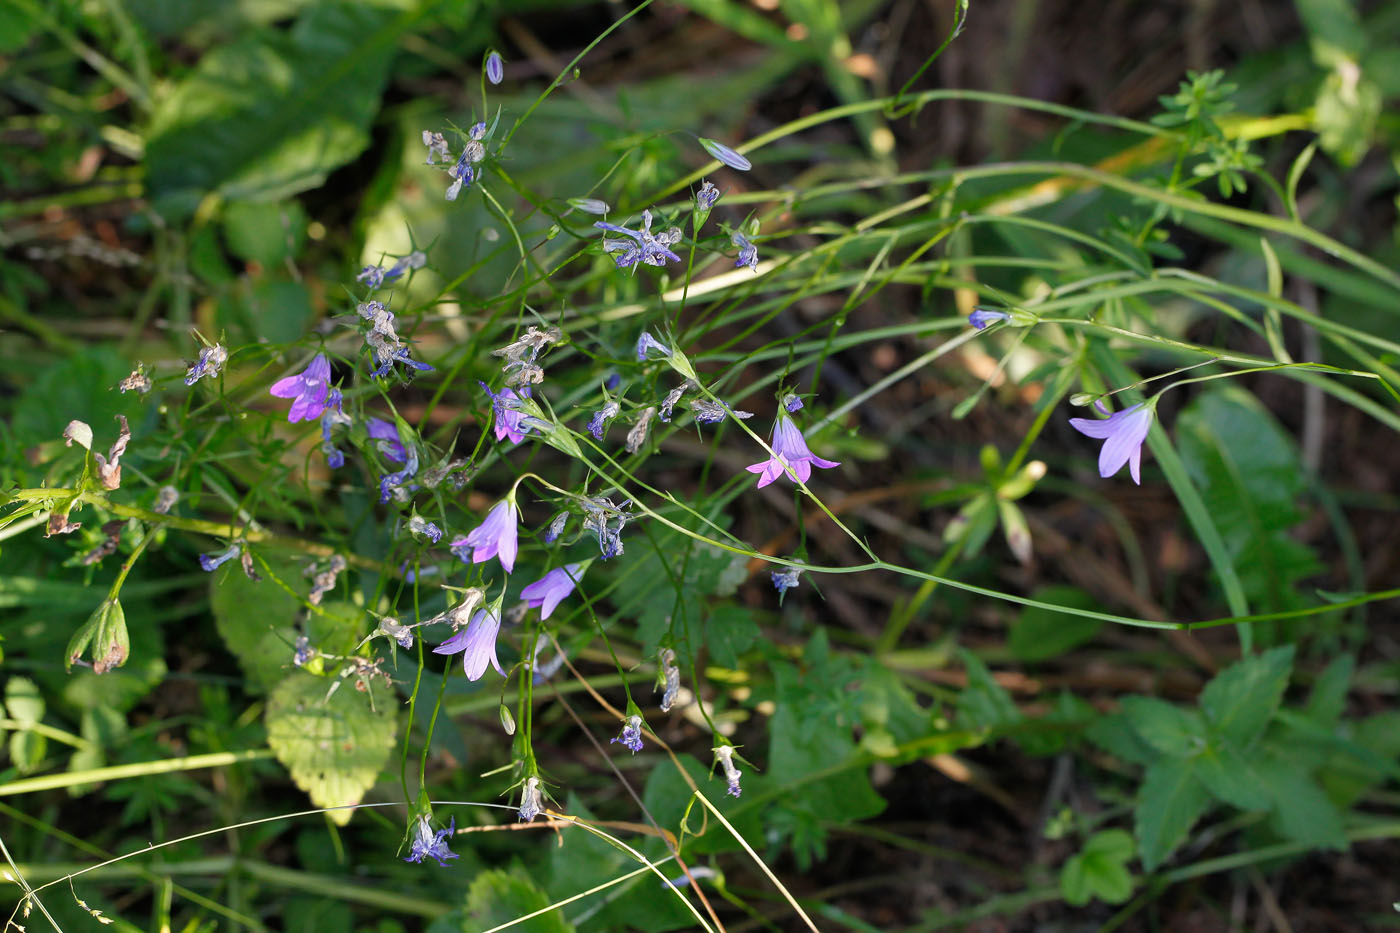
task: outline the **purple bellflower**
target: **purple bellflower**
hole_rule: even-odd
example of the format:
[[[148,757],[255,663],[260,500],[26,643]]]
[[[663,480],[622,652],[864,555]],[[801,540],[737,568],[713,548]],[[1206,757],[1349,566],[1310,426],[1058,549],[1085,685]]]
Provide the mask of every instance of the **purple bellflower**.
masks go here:
[[[503,60],[501,55],[497,51],[493,50],[487,55],[485,70],[488,79],[492,85],[499,85],[502,81],[504,76],[503,69]]]
[[[620,735],[610,740],[610,744],[622,744],[634,754],[642,750],[643,746],[642,733],[642,716],[633,714],[626,717]]]
[[[469,680],[476,681],[483,676],[488,663],[504,676],[504,671],[496,655],[496,641],[500,626],[500,616],[488,609],[480,609],[473,616],[467,626],[433,649],[434,654],[452,655],[463,651],[463,669]]]
[[[643,362],[649,358],[668,358],[672,357],[672,350],[655,338],[648,331],[643,331],[639,337],[636,346],[636,354],[638,362]],[[660,353],[661,357],[650,357],[653,352]]]
[[[975,307],[973,311],[968,317],[968,324],[981,331],[996,322],[1010,320],[1011,316],[1009,313],[980,307]]]
[[[713,139],[697,137],[701,145],[713,158],[730,167],[740,171],[749,171],[752,167],[750,160],[731,148]]]
[[[406,524],[406,528],[411,534],[428,538],[433,544],[437,544],[443,535],[442,529],[434,523],[417,515],[412,515]]]
[[[1069,422],[1075,429],[1087,436],[1105,441],[1100,453],[1098,464],[1100,476],[1104,478],[1112,476],[1127,462],[1134,483],[1140,485],[1141,446],[1148,435],[1155,412],[1155,403],[1138,403],[1102,419],[1070,418]],[[1107,412],[1101,401],[1096,404],[1100,411]]]
[[[269,391],[274,397],[295,399],[288,414],[289,423],[319,418],[327,407],[331,369],[325,354],[318,353],[301,373],[283,378],[272,385]]]
[[[770,445],[774,453],[769,459],[749,466],[746,470],[760,475],[756,488],[763,488],[782,476],[789,476],[789,469],[801,482],[806,483],[810,477],[812,465],[822,468],[834,468],[841,463],[826,460],[817,456],[810,451],[803,435],[786,411],[780,410],[775,421]]]
[[[518,391],[508,387],[497,393],[492,390],[483,382],[478,383],[491,398],[493,407],[495,436],[498,441],[507,439],[514,443],[522,442],[525,438],[525,431],[521,426],[522,413],[510,404],[516,400],[530,397],[530,390],[527,386]]]
[[[736,231],[731,234],[731,243],[739,250],[737,259],[735,263],[736,268],[746,266],[757,274],[758,256],[757,247],[742,233]]]
[[[518,508],[512,494],[495,505],[481,524],[467,535],[452,542],[451,550],[465,562],[465,551],[471,549],[471,563],[482,563],[496,556],[507,573],[512,572],[518,550],[517,527],[519,516]]]
[[[411,854],[403,859],[409,862],[420,863],[426,858],[432,858],[442,867],[447,867],[446,860],[458,858],[457,854],[450,851],[445,840],[451,837],[455,832],[455,816],[451,819],[448,828],[434,832],[431,828],[428,815],[420,815],[414,829],[414,837],[411,844]]]
[[[419,464],[416,448],[403,444],[395,424],[378,418],[369,418],[368,431],[370,437],[379,441],[378,447],[383,456],[390,462],[404,464],[404,469],[381,477],[380,482],[381,504],[388,502],[392,495],[392,489],[402,486],[418,472]]]
[[[664,266],[667,261],[681,262],[680,257],[669,248],[681,239],[681,231],[674,227],[657,235],[651,232],[652,213],[645,209],[642,213],[642,229],[638,231],[603,221],[595,222],[594,227],[610,232],[623,234],[631,240],[607,237],[603,239],[604,250],[613,255],[615,265],[619,268],[632,268],[639,262],[654,266]]]
[[[606,560],[622,554],[624,550],[621,534],[627,523],[633,516],[626,510],[630,504],[630,499],[615,507],[608,497],[599,497],[583,497],[580,503],[585,514],[582,524],[584,530],[596,534],[601,559]]]
[[[335,447],[332,440],[332,430],[335,424],[348,425],[352,423],[350,417],[343,413],[343,394],[337,389],[333,388],[329,390],[325,405],[320,416],[321,429],[323,441],[321,447],[330,468],[337,469],[344,465],[345,459],[344,453]]]
[[[582,575],[583,563],[572,563],[552,570],[539,580],[526,586],[521,593],[521,597],[526,600],[531,608],[541,608],[541,620],[547,619],[562,600],[573,592]]]

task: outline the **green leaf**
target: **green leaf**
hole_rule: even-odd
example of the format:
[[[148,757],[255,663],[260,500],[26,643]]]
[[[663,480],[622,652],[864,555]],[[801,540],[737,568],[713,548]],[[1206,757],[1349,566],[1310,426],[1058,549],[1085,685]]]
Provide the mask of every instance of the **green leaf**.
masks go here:
[[[1274,822],[1279,831],[1288,838],[1315,848],[1346,849],[1348,845],[1341,813],[1318,784],[1286,759],[1270,758],[1258,763],[1257,770],[1265,790],[1273,799],[1275,806]]]
[[[468,891],[466,908],[471,927],[463,925],[462,930],[485,930],[504,924],[548,906],[551,902],[544,892],[529,879],[517,874],[500,870],[490,870],[477,875]],[[568,933],[575,928],[564,919],[562,909],[557,909],[510,927],[528,933]]]
[[[1247,811],[1266,810],[1272,806],[1272,799],[1253,768],[1251,760],[1242,754],[1230,743],[1210,746],[1195,759],[1196,775],[1215,798],[1231,805]]]
[[[45,712],[45,703],[37,685],[27,678],[13,674],[5,685],[4,704],[10,718],[22,723],[36,723],[42,720]]]
[[[1318,677],[1314,683],[1304,714],[1319,725],[1326,727],[1336,727],[1345,708],[1346,699],[1355,666],[1355,658],[1351,655],[1340,655],[1331,662]]]
[[[31,731],[19,731],[10,735],[8,744],[11,761],[20,775],[28,774],[38,768],[43,761],[47,748],[47,740],[45,736]]]
[[[1200,698],[1200,707],[1210,725],[1212,733],[1222,736],[1238,748],[1245,748],[1260,736],[1277,710],[1290,675],[1294,650],[1292,645],[1285,645],[1241,660],[1220,673],[1205,687]]]
[[[957,722],[960,727],[971,729],[988,729],[1015,724],[1021,721],[1021,714],[1007,691],[998,684],[985,664],[972,652],[966,649],[960,649],[960,654],[965,665],[968,681],[967,687],[959,694],[956,702],[957,710]]]
[[[223,222],[224,236],[232,253],[242,259],[259,263],[265,267],[272,267],[295,257],[305,239],[307,215],[297,200],[275,202],[234,202],[224,211]]]
[[[1210,798],[1205,788],[1194,774],[1194,762],[1190,759],[1161,759],[1146,770],[1135,811],[1135,825],[1143,866],[1148,871],[1156,870],[1182,841],[1209,804]]]
[[[740,655],[758,639],[759,631],[751,610],[740,606],[721,606],[708,613],[705,624],[705,636],[712,660],[721,666],[733,669],[738,667]]]
[[[1093,638],[1103,625],[1102,621],[1072,616],[1037,607],[1028,607],[1022,612],[1010,630],[1008,646],[1014,656],[1024,661],[1041,661],[1056,657]],[[1049,586],[1037,589],[1031,594],[1034,599],[1058,605],[1083,609],[1097,609],[1097,603],[1084,591],[1072,586]]]
[[[1111,754],[1126,761],[1145,766],[1157,760],[1159,753],[1142,739],[1133,727],[1126,716],[1120,713],[1100,717],[1090,725],[1085,734],[1089,740]]]
[[[1303,603],[1296,584],[1319,568],[1312,551],[1287,533],[1301,518],[1296,504],[1306,487],[1305,473],[1291,439],[1252,395],[1235,387],[1212,389],[1188,405],[1177,419],[1176,429],[1181,458],[1220,534],[1249,603],[1278,611],[1300,607]]]
[[[417,14],[405,14],[387,4],[324,2],[310,7],[290,30],[256,29],[204,55],[194,69],[156,108],[146,148],[147,178],[151,193],[162,211],[173,216],[188,214],[206,194],[216,193],[226,199],[271,200],[317,186],[332,169],[353,159],[369,144],[368,127],[377,111],[396,43]]]
[[[1125,864],[1134,856],[1135,847],[1132,837],[1122,829],[1110,829],[1097,833],[1087,840],[1081,852],[1067,860],[1061,872],[1060,882],[1062,895],[1068,903],[1074,906],[1084,906],[1094,897],[1112,904],[1122,903],[1130,897],[1133,887],[1133,879]]]
[[[1155,698],[1134,696],[1123,699],[1122,707],[1124,716],[1140,738],[1159,753],[1175,757],[1183,757],[1196,754],[1205,747],[1205,727],[1199,714]]]
[[[325,807],[344,807],[358,803],[386,764],[396,736],[396,697],[381,694],[372,707],[370,694],[357,691],[351,683],[345,683],[327,698],[333,680],[296,670],[276,687],[269,696],[266,714],[268,743],[279,760],[287,767],[296,785],[308,793],[314,805]],[[353,811],[340,808],[326,814],[337,825],[347,824]]]
[[[292,557],[282,554],[258,552],[268,567],[257,582],[246,576],[237,560],[227,561],[210,576],[210,597],[216,628],[230,652],[237,657],[254,691],[265,691],[286,677],[297,633],[294,623],[302,607],[299,597],[309,592],[309,584]],[[278,579],[290,587],[297,596],[278,585]]]

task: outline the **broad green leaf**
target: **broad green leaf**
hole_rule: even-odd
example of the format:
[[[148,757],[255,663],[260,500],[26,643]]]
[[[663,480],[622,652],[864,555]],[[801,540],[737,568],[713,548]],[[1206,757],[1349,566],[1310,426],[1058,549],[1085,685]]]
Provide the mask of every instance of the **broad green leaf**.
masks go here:
[[[1104,624],[1101,620],[1088,619],[1068,615],[1037,607],[1029,607],[1023,610],[1011,629],[1007,646],[1015,656],[1024,661],[1041,661],[1056,657],[1093,638]],[[1031,595],[1035,599],[1052,604],[1084,609],[1097,609],[1097,603],[1084,591],[1072,586],[1050,586],[1037,589]]]
[[[378,109],[396,42],[415,17],[387,3],[322,2],[308,8],[291,29],[258,28],[208,53],[155,110],[146,148],[147,178],[151,193],[162,211],[176,217],[190,212],[206,194],[215,193],[229,200],[273,200],[319,185],[331,170],[355,158],[369,142],[368,127]]]
[[[56,442],[62,451],[61,434],[70,420],[82,420],[94,428],[95,446],[104,451],[117,437],[116,415],[125,414],[139,438],[143,402],[138,393],[121,393],[113,390],[135,367],[110,345],[81,348],[57,361],[45,363],[27,384],[23,394],[14,404],[11,423],[17,448],[25,448],[45,442]],[[133,445],[130,457],[134,458],[139,445]]]
[[[1159,757],[1159,753],[1142,739],[1125,715],[1120,713],[1100,717],[1090,725],[1085,734],[1089,740],[1109,753],[1129,762],[1145,766],[1151,764]]]
[[[1196,775],[1215,798],[1246,811],[1267,810],[1272,804],[1272,798],[1253,768],[1251,760],[1227,742],[1209,747],[1195,759]]]
[[[28,774],[40,766],[47,751],[47,740],[45,736],[31,731],[17,731],[9,736],[9,753],[11,761],[20,775]]]
[[[1338,723],[1345,708],[1346,699],[1356,662],[1352,655],[1340,655],[1327,666],[1315,681],[1304,711],[1305,715],[1319,725],[1333,727]]]
[[[266,713],[268,743],[278,759],[287,767],[296,785],[308,793],[314,805],[326,807],[344,807],[358,803],[386,764],[396,736],[396,696],[381,693],[372,707],[370,694],[357,691],[348,681],[327,698],[328,692],[335,679],[316,677],[304,671],[294,671],[270,693]],[[353,811],[347,808],[330,811],[327,816],[339,825],[347,824]]]
[[[265,267],[272,267],[295,257],[305,239],[307,216],[299,201],[288,200],[277,202],[258,202],[238,201],[229,205],[223,216],[224,236],[232,253],[242,259],[256,262]]]
[[[1060,882],[1062,895],[1069,904],[1082,907],[1095,897],[1112,904],[1124,903],[1131,894],[1133,887],[1132,876],[1125,864],[1134,856],[1135,848],[1132,837],[1122,829],[1112,829],[1099,832],[1087,840],[1082,851],[1066,861],[1061,873]]]
[[[1312,551],[1287,533],[1301,518],[1296,504],[1306,485],[1305,475],[1293,443],[1267,410],[1248,392],[1232,387],[1210,390],[1188,405],[1177,419],[1176,430],[1181,459],[1219,531],[1249,603],[1265,610],[1283,610],[1302,606],[1296,583],[1319,569]]]
[[[705,636],[712,660],[723,667],[737,668],[740,655],[750,647],[760,635],[751,610],[740,606],[720,606],[708,613],[705,623]]]
[[[967,687],[959,694],[956,702],[958,725],[963,728],[974,729],[988,729],[1015,724],[1021,721],[1021,714],[1007,691],[998,684],[986,665],[971,651],[961,648],[960,653],[965,666],[968,680]]]
[[[36,723],[43,719],[45,711],[45,703],[37,685],[27,678],[13,674],[6,683],[4,693],[4,705],[10,718],[22,723]]]
[[[1160,866],[1187,835],[1192,827],[1208,806],[1210,799],[1205,787],[1194,774],[1194,762],[1190,759],[1165,758],[1150,766],[1145,774],[1135,811],[1135,826],[1143,867],[1150,872]]]
[[[467,896],[465,920],[471,925],[464,925],[459,929],[477,931],[491,929],[548,906],[551,902],[544,892],[529,878],[516,873],[499,870],[491,870],[479,874],[472,880]],[[565,920],[562,909],[556,909],[512,926],[511,930],[519,930],[525,933],[568,933],[575,928]]]
[[[1265,789],[1275,803],[1275,823],[1280,832],[1288,838],[1316,848],[1346,849],[1348,845],[1341,813],[1318,784],[1285,759],[1269,758],[1257,763],[1256,768]]]
[[[1156,698],[1132,696],[1124,699],[1122,705],[1124,716],[1140,738],[1158,752],[1175,757],[1183,757],[1196,754],[1205,747],[1205,725],[1195,711],[1187,710]]]
[[[237,559],[225,563],[210,576],[210,597],[216,628],[229,650],[238,658],[252,689],[263,692],[284,678],[289,668],[297,632],[294,623],[302,607],[301,601],[264,573],[262,579],[255,581],[246,576]],[[278,579],[303,597],[309,590],[309,583],[291,556],[269,552],[258,552]]]
[[[1243,659],[1220,673],[1207,684],[1200,697],[1200,706],[1213,732],[1239,748],[1245,748],[1260,736],[1277,710],[1291,671],[1294,650],[1292,645],[1285,645]]]

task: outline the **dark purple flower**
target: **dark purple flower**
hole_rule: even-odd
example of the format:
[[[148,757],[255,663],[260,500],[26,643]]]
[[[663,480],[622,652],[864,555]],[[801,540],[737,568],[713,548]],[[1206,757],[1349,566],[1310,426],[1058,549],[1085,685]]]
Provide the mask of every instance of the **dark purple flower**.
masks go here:
[[[655,338],[647,331],[643,331],[639,337],[636,346],[636,354],[638,362],[644,362],[650,357],[653,351],[660,354],[660,358],[668,358],[672,357],[672,351],[664,344]]]
[[[1006,312],[976,307],[968,317],[969,324],[979,330],[984,329],[996,322],[1010,320],[1011,315]]]
[[[431,828],[428,815],[420,815],[414,830],[414,837],[411,844],[411,854],[403,860],[415,863],[421,863],[425,857],[435,859],[441,867],[447,867],[446,859],[456,859],[458,855],[450,851],[445,841],[455,833],[455,816],[451,819],[448,828],[434,832]]]
[[[388,461],[398,463],[405,463],[408,458],[406,450],[400,439],[396,425],[392,422],[375,417],[371,417],[366,420],[369,437],[380,441],[378,448]]]
[[[493,49],[487,56],[485,69],[487,77],[492,85],[499,85],[503,79],[503,60],[500,54]]]
[[[609,423],[616,418],[620,411],[620,405],[614,401],[609,401],[598,411],[593,415],[588,424],[587,428],[594,438],[599,441],[603,440]]]
[[[736,231],[731,234],[731,242],[739,251],[735,266],[740,267],[746,266],[756,273],[758,262],[758,254],[757,247],[742,233]]]
[[[779,595],[781,601],[787,590],[798,586],[801,571],[796,568],[787,568],[781,571],[771,571],[772,582]]]
[[[222,552],[215,554],[200,554],[198,559],[202,569],[207,572],[212,572],[224,563],[240,554],[241,546],[236,543]]]
[[[573,591],[581,578],[581,563],[572,563],[562,567],[551,570],[545,576],[524,588],[521,593],[521,597],[526,600],[531,608],[541,608],[541,620],[547,619],[561,601]]]
[[[761,475],[756,488],[762,488],[782,476],[796,475],[797,479],[804,483],[809,480],[812,465],[822,468],[834,468],[841,463],[826,460],[817,456],[810,451],[803,435],[786,412],[780,410],[775,421],[771,442],[774,455],[767,460],[748,466],[747,471]]]
[[[638,715],[631,715],[626,718],[620,735],[610,740],[610,744],[622,744],[635,754],[643,749],[642,734],[642,717]]]
[[[274,397],[295,399],[288,414],[288,421],[292,423],[319,418],[326,408],[329,390],[330,365],[324,354],[318,353],[301,373],[286,377],[273,384],[269,391]]]
[[[553,543],[563,531],[566,526],[569,516],[569,511],[561,511],[551,520],[544,533],[544,539],[546,543]]]
[[[494,416],[494,427],[497,440],[509,439],[512,443],[519,443],[525,439],[525,433],[521,426],[522,413],[510,403],[530,396],[530,388],[522,388],[519,392],[511,388],[505,388],[499,393],[494,392],[483,382],[478,383],[491,398]]]
[[[713,139],[698,137],[699,141],[702,146],[713,158],[730,167],[742,171],[749,171],[752,167],[750,160],[731,148]]]
[[[804,408],[804,403],[800,397],[792,393],[788,393],[781,400],[782,407],[789,413],[793,413]]]
[[[332,388],[329,391],[325,406],[320,415],[321,429],[323,439],[321,447],[326,457],[328,466],[334,470],[344,465],[345,459],[344,453],[335,447],[332,440],[332,428],[336,424],[348,425],[352,423],[350,418],[344,414],[342,393],[337,389]]]
[[[680,229],[673,227],[662,233],[656,234],[651,233],[652,213],[645,209],[642,213],[642,230],[638,231],[602,221],[594,222],[596,228],[624,235],[634,241],[605,237],[603,241],[604,250],[613,255],[617,268],[629,268],[640,262],[654,266],[664,266],[667,261],[679,262],[681,258],[668,247],[681,240]]]
[[[1107,478],[1116,473],[1127,462],[1133,481],[1140,485],[1141,446],[1148,435],[1154,416],[1155,406],[1144,403],[1138,403],[1102,419],[1070,418],[1069,422],[1075,429],[1090,437],[1106,440],[1100,452],[1098,466],[1101,477]],[[1107,410],[1099,403],[1100,411]]]
[[[443,534],[442,529],[434,523],[417,515],[412,515],[405,526],[411,534],[427,537],[434,545],[439,542]]]
[[[476,612],[467,626],[432,650],[434,654],[450,655],[463,652],[463,669],[469,680],[475,681],[483,676],[488,663],[504,676],[504,672],[496,655],[496,640],[500,625],[500,617],[489,610],[481,609]]]
[[[482,563],[494,557],[498,558],[501,565],[508,573],[512,571],[518,549],[517,526],[519,516],[517,504],[512,496],[502,500],[494,506],[482,524],[464,537],[454,541],[450,546],[454,553],[465,561],[465,550],[470,548],[472,552],[471,562]]]

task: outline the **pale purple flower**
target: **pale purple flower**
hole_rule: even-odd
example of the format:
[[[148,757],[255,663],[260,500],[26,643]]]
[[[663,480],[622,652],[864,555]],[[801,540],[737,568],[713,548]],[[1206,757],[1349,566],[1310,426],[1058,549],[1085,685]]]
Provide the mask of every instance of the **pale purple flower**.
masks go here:
[[[636,346],[636,354],[638,362],[645,362],[653,352],[661,354],[661,358],[668,358],[672,357],[672,351],[664,344],[655,338],[647,331],[643,331],[639,337]]]
[[[643,721],[641,715],[629,715],[625,720],[620,735],[610,740],[610,744],[622,744],[634,754],[642,750],[643,746],[642,733],[641,733]]]
[[[505,388],[499,393],[494,392],[483,382],[478,383],[491,398],[494,416],[494,429],[497,440],[509,439],[512,443],[519,443],[525,439],[525,433],[521,425],[522,413],[510,403],[530,397],[530,390],[527,386],[518,392],[511,388]]]
[[[305,635],[300,635],[296,640],[294,644],[294,649],[293,664],[297,667],[303,667],[313,659],[317,654],[317,650],[310,645],[309,637]]]
[[[626,510],[631,500],[624,501],[620,506],[614,506],[609,498],[601,497],[583,497],[580,502],[585,514],[582,524],[585,531],[594,533],[597,538],[601,559],[605,560],[623,554],[624,546],[621,537],[622,531],[633,516]]]
[[[381,504],[388,502],[392,495],[392,490],[403,485],[418,472],[419,464],[416,447],[402,443],[396,427],[392,422],[371,417],[368,424],[369,436],[379,441],[378,447],[382,455],[391,462],[404,464],[404,469],[381,477],[380,482]]]
[[[664,687],[662,699],[658,705],[663,712],[670,712],[679,695],[681,671],[676,664],[676,652],[670,648],[664,648],[659,655],[659,686]]]
[[[1100,453],[1098,464],[1100,476],[1106,478],[1112,476],[1127,462],[1134,482],[1140,485],[1141,446],[1148,435],[1154,415],[1154,406],[1138,403],[1102,419],[1070,418],[1069,422],[1074,428],[1087,436],[1105,441]],[[1106,411],[1100,402],[1100,411]]]
[[[727,417],[732,417],[738,420],[744,420],[752,417],[753,413],[745,411],[732,409],[722,402],[717,403],[704,398],[697,398],[689,402],[696,423],[711,424],[722,422]]]
[[[207,377],[213,378],[218,375],[228,358],[227,350],[220,344],[216,344],[201,349],[197,362],[190,367],[185,378],[185,385],[190,386],[200,379]]]
[[[589,198],[572,198],[567,200],[570,206],[586,213],[602,216],[606,215],[611,207],[605,202],[599,199]]]
[[[530,822],[543,811],[542,794],[540,790],[540,780],[532,775],[526,782],[522,792],[522,798],[518,813],[520,821]]]
[[[521,598],[527,600],[530,608],[541,608],[541,620],[547,619],[561,601],[573,591],[581,578],[581,563],[572,563],[562,567],[551,570],[545,576],[524,588],[521,593]]]
[[[519,517],[518,508],[512,497],[502,500],[493,507],[482,524],[466,536],[455,541],[450,546],[454,553],[465,561],[465,550],[472,549],[471,563],[482,563],[494,557],[498,558],[501,565],[508,573],[512,571],[518,549],[517,528]]]
[[[731,148],[713,139],[698,137],[700,144],[713,158],[730,167],[740,171],[749,171],[752,167],[750,160]]]
[[[826,460],[817,456],[810,451],[803,435],[786,412],[780,410],[775,421],[770,445],[775,454],[767,460],[748,466],[747,471],[761,475],[756,488],[762,488],[782,476],[796,475],[797,479],[804,483],[809,480],[812,465],[822,468],[834,468],[841,463]]]
[[[416,270],[426,264],[426,255],[420,251],[415,251],[398,259],[393,266],[387,269],[377,265],[363,267],[360,273],[356,276],[356,280],[368,286],[372,290],[376,290],[386,282],[394,281],[410,270]]]
[[[442,529],[434,523],[417,515],[412,515],[405,526],[411,534],[428,538],[432,543],[437,544],[443,535]]]
[[[468,151],[464,150],[454,166],[449,170],[449,174],[454,180],[446,191],[445,198],[449,201],[455,201],[465,185],[468,189],[476,176],[470,160]]]
[[[288,414],[289,424],[318,418],[326,408],[329,390],[330,365],[324,354],[318,353],[301,373],[286,377],[273,384],[269,391],[274,397],[295,399]]]
[[[697,211],[708,213],[712,208],[719,198],[721,193],[718,188],[706,180],[694,195]]]
[[[403,345],[387,348],[372,347],[376,367],[371,373],[372,378],[380,378],[387,374],[395,363],[402,363],[417,371],[433,371],[435,367],[420,361],[416,361],[411,358],[409,349]]]
[[[487,609],[481,609],[476,612],[467,626],[432,650],[434,654],[452,655],[463,651],[463,669],[469,680],[475,681],[481,678],[489,664],[504,676],[504,671],[496,655],[496,640],[500,625],[500,617]]]
[[[603,440],[609,423],[617,417],[620,411],[620,405],[615,401],[608,401],[603,408],[596,412],[589,421],[587,428],[594,438],[599,441]]]
[[[448,828],[434,832],[431,828],[428,815],[420,815],[414,829],[414,837],[411,844],[411,854],[403,860],[420,864],[424,858],[432,858],[442,867],[447,867],[446,860],[458,858],[457,854],[450,851],[445,841],[455,833],[455,816],[451,819]]]
[[[639,262],[654,266],[664,266],[667,261],[679,262],[681,258],[669,248],[681,239],[680,229],[673,227],[662,233],[656,234],[651,233],[652,213],[645,209],[642,213],[642,229],[638,231],[602,221],[595,222],[595,227],[603,230],[622,234],[632,240],[605,237],[603,241],[604,250],[613,255],[617,268],[632,268]]]
[[[428,149],[426,165],[435,165],[434,157],[438,156],[445,162],[450,160],[449,144],[442,133],[422,130],[422,142]]]
[[[717,760],[724,772],[727,784],[727,793],[736,798],[741,796],[740,778],[742,773],[733,762],[733,746],[723,745],[713,749],[716,755]]]
[[[801,571],[796,568],[787,568],[781,571],[771,571],[772,582],[779,595],[780,603],[786,591],[799,585]]]
[[[691,381],[687,380],[679,386],[668,393],[664,398],[659,410],[658,416],[663,423],[669,423],[674,408],[686,391],[696,387]]]
[[[739,251],[735,266],[740,267],[746,266],[757,274],[758,256],[757,247],[742,233],[736,231],[731,234],[731,242]]]
[[[207,572],[212,572],[229,560],[240,555],[241,545],[233,544],[224,551],[216,554],[200,554],[198,559],[202,569]]]
[[[800,397],[792,393],[787,393],[781,400],[782,407],[789,413],[793,413],[804,408],[804,403]]]
[[[487,56],[485,69],[487,78],[492,85],[499,85],[503,79],[503,60],[501,55],[497,51],[493,50]]]
[[[553,543],[565,529],[569,516],[569,511],[561,511],[551,520],[544,533],[544,539],[546,543]]]
[[[323,439],[321,447],[326,457],[328,466],[334,470],[344,465],[345,459],[344,453],[335,447],[332,440],[332,427],[337,424],[348,425],[352,423],[350,417],[343,413],[343,394],[337,389],[331,388],[328,393],[325,406],[320,414],[321,430]]]
[[[1006,312],[979,307],[975,307],[973,311],[968,317],[969,324],[978,330],[982,330],[996,322],[1010,320],[1011,315]]]

